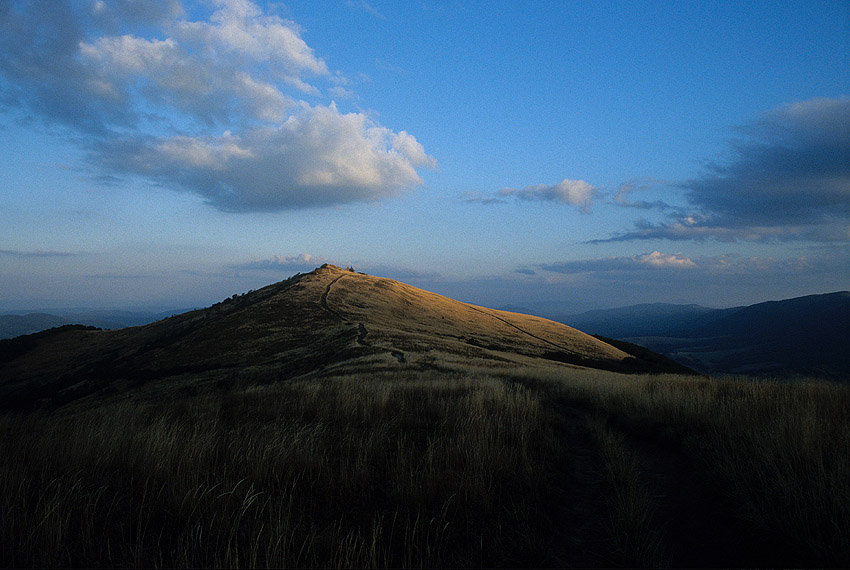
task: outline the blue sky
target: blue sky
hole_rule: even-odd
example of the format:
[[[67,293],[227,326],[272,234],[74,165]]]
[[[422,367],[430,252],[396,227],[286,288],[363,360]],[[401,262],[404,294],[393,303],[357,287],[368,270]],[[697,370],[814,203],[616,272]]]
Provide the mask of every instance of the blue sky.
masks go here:
[[[394,278],[469,302],[547,312],[571,312],[643,302],[671,302],[726,306],[850,288],[850,5],[846,2],[465,2],[350,0],[271,3],[236,0],[91,0],[40,2],[0,0],[0,310],[57,307],[129,307],[172,308],[204,305],[330,262]]]

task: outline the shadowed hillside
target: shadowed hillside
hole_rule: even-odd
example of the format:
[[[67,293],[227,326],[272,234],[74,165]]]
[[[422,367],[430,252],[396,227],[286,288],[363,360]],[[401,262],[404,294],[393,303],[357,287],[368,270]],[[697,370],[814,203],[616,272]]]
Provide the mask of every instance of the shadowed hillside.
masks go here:
[[[726,567],[801,566],[846,567],[850,558],[846,538],[850,529],[850,391],[838,384],[753,382],[744,378],[719,379],[657,372],[686,370],[636,345],[586,334],[546,319],[468,305],[400,283],[328,266],[211,306],[140,327],[109,331],[69,325],[0,342],[0,567]]]
[[[43,313],[30,313],[25,315],[0,315],[0,339],[11,338],[22,335],[31,334],[47,329],[68,324],[72,322],[60,316]]]
[[[14,338],[18,336],[31,334],[56,327],[71,324],[89,326],[106,329],[114,329],[147,324],[184,311],[148,312],[139,312],[119,310],[72,310],[52,309],[47,311],[34,313],[0,314],[0,339]]]
[[[638,305],[616,309],[592,311],[559,319],[583,330],[638,344],[660,353],[694,369],[710,373],[740,373],[781,376],[798,374],[850,381],[850,355],[846,348],[850,342],[850,292],[844,291],[725,309],[710,309],[693,305]]]
[[[143,326],[111,331],[97,331],[68,327],[0,342],[0,372],[5,381],[0,386],[0,399],[6,407],[29,408],[39,404],[57,405],[99,393],[122,393],[129,387],[142,388],[153,395],[163,390],[192,390],[209,383],[227,383],[236,375],[248,375],[273,381],[302,375],[406,369],[427,370],[455,363],[492,368],[578,366],[625,372],[680,372],[681,367],[637,353],[632,354],[570,327],[541,318],[464,304],[402,283],[325,265],[315,271],[197,310]]]

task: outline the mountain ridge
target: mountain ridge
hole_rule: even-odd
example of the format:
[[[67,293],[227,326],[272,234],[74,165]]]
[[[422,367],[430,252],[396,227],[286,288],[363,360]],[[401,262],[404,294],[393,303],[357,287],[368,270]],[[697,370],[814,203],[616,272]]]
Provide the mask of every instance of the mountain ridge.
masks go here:
[[[452,364],[493,369],[516,367],[588,367],[621,372],[687,372],[683,368],[628,352],[556,321],[467,304],[393,280],[365,275],[326,264],[311,272],[196,310],[145,325],[110,331],[73,327],[38,333],[38,338],[0,340],[0,400],[30,407],[44,398],[56,405],[101,393],[120,393],[129,388],[143,388],[152,393],[169,389],[166,380],[190,390],[208,384],[225,384],[247,374],[271,381],[338,371],[391,372],[401,367],[425,370]]]
[[[67,310],[58,309],[56,310],[26,311],[19,311],[0,314],[0,340],[38,332],[51,328],[66,325],[76,325],[93,326],[105,329],[114,329],[147,324],[185,311],[144,311],[83,309]]]
[[[842,380],[850,380],[850,359],[846,348],[850,343],[850,291],[839,291],[723,309],[710,309],[698,306],[666,305],[663,311],[651,310],[652,305],[636,305],[607,310],[593,311],[557,318],[581,329],[647,347],[689,367],[708,373],[744,373],[762,375],[811,375]]]

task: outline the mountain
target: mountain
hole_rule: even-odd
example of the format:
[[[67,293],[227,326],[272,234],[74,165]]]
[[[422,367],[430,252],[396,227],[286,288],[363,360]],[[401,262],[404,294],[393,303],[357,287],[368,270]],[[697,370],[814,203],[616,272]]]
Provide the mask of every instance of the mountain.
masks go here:
[[[787,375],[799,374],[838,379],[850,379],[850,292],[844,291],[725,309],[709,309],[693,305],[639,305],[608,310],[586,312],[556,319],[584,330],[631,342],[661,353],[687,366],[709,373],[741,373],[765,375]]]
[[[157,313],[116,310],[57,310],[49,312],[23,312],[4,314],[0,315],[0,339],[11,338],[22,335],[30,334],[51,328],[71,324],[75,324],[108,329],[114,329],[147,324],[174,314],[178,311],[161,312]]]
[[[587,367],[623,372],[690,372],[678,365],[625,344],[618,347],[565,325],[541,318],[466,304],[401,283],[325,265],[312,272],[197,310],[142,326],[107,331],[68,326],[0,342],[0,401],[9,406],[27,408],[39,403],[60,404],[88,396],[122,395],[130,387],[158,398],[173,389],[191,391],[208,384],[225,385],[245,376],[270,382],[298,376],[345,372],[374,374],[402,369],[438,369],[447,362],[490,371],[522,367]]]
[[[43,313],[30,313],[25,315],[5,314],[0,316],[0,339],[11,338],[22,335],[30,334],[51,328],[71,323],[66,318],[51,314]]]
[[[714,313],[716,310],[693,304],[685,305],[655,303],[653,304],[642,304],[606,310],[594,310],[555,319],[587,332],[597,333],[616,338],[643,336],[661,336],[673,334],[692,325],[694,318]]]

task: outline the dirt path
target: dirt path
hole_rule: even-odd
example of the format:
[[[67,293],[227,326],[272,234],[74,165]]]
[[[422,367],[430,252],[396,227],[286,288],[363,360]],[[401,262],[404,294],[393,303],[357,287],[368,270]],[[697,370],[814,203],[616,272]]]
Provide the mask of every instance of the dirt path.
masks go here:
[[[660,538],[660,557],[664,566],[677,568],[763,566],[766,560],[775,559],[763,544],[751,543],[745,528],[732,516],[728,503],[714,491],[697,465],[684,453],[666,442],[633,433],[625,427],[609,422],[607,427],[622,435],[624,448],[634,456],[640,467],[638,474],[640,487],[653,504],[649,529]],[[590,426],[595,412],[579,403],[561,400],[556,410],[563,420],[558,430],[566,450],[563,468],[566,476],[554,500],[564,506],[555,521],[558,526],[552,545],[552,565],[563,567],[603,567],[640,565],[641,560],[630,560],[629,553],[618,552],[612,529],[617,528],[617,517],[626,516],[618,512],[609,497],[614,491],[596,440]]]
[[[330,282],[320,298],[320,304],[322,309],[334,316],[344,323],[349,324],[351,321],[347,319],[339,312],[329,306],[328,301],[328,297],[334,284],[348,275],[343,274],[335,278]],[[365,339],[369,333],[367,329],[363,323],[357,323],[358,331],[356,339],[357,344],[361,346],[375,346]],[[400,363],[405,363],[406,359],[404,353],[391,347],[389,351],[394,358]]]
[[[551,565],[555,567],[576,568],[611,567],[618,565],[612,556],[613,538],[607,523],[613,515],[605,498],[607,489],[605,484],[604,467],[589,431],[584,411],[566,406],[560,406],[557,411],[562,420],[557,429],[565,449],[565,458],[561,469],[567,475],[558,487],[558,496],[551,498],[562,507],[555,520],[556,529],[553,536]]]
[[[358,335],[356,340],[359,345],[366,346],[370,346],[370,344],[365,340],[368,333],[367,329],[362,323],[358,323]]]
[[[548,344],[562,351],[569,353],[573,352],[573,350],[538,336],[507,320],[482,310],[470,305],[469,307],[474,310],[491,317],[525,334],[535,339]]]
[[[326,289],[323,293],[320,298],[320,305],[324,310],[333,315],[343,322],[349,322],[341,314],[334,310],[330,308],[327,302],[327,299],[333,285],[338,281],[347,275],[340,275],[332,280],[328,285]]]
[[[771,555],[763,550],[763,545],[753,543],[743,525],[731,515],[728,500],[718,494],[706,480],[707,476],[690,457],[667,442],[620,428],[628,448],[635,452],[643,469],[642,480],[658,504],[652,521],[663,537],[665,545],[664,561],[668,567],[743,567],[764,566]]]

